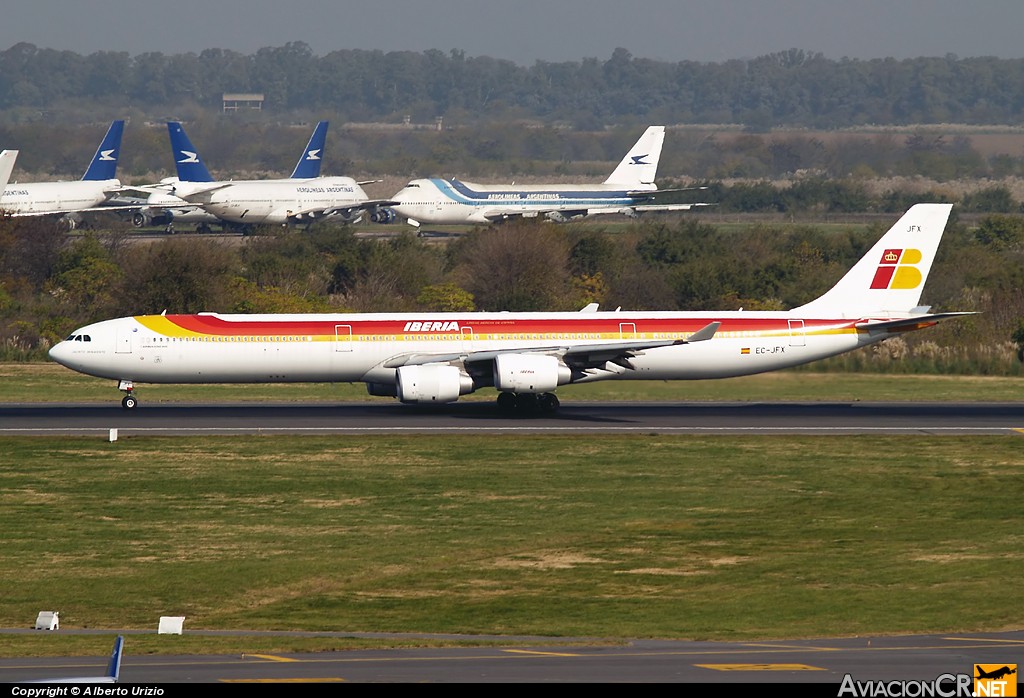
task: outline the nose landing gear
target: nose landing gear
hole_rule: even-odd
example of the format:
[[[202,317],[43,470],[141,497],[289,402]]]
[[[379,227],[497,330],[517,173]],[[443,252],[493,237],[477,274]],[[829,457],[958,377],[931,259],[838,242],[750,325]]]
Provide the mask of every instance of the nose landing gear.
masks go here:
[[[119,390],[124,391],[126,394],[121,403],[123,408],[127,410],[132,410],[136,408],[138,404],[137,398],[133,394],[134,386],[131,381],[123,380],[119,382]]]

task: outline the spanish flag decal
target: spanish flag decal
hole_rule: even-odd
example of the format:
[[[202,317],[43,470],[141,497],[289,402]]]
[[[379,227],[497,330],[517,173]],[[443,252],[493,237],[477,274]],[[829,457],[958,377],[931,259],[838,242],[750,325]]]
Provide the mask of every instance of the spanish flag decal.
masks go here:
[[[914,249],[885,249],[880,262],[870,286],[871,289],[886,289],[901,290],[917,288],[922,282],[923,277],[916,265],[920,263],[922,259],[921,251]]]
[[[750,348],[748,347],[744,347],[746,348],[741,348],[741,352],[740,350],[741,355],[749,355],[750,353]]]

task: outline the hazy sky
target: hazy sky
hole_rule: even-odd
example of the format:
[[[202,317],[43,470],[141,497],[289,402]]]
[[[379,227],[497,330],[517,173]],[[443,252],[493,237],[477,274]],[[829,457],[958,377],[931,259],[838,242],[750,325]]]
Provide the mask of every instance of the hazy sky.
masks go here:
[[[797,48],[821,53],[830,58],[899,58],[946,55],[1024,58],[1024,0],[699,0],[503,0],[434,0],[419,2],[406,0],[137,0],[9,0],[0,16],[0,51],[20,42],[85,54],[101,50],[174,53],[197,52],[207,48],[231,49],[248,54],[267,46],[281,46],[290,41],[305,41],[318,56],[343,48],[394,50],[461,49],[471,56],[487,55],[529,65],[538,60],[557,62],[593,57],[606,60],[616,47],[624,47],[636,57],[668,61],[692,60],[714,62]]]

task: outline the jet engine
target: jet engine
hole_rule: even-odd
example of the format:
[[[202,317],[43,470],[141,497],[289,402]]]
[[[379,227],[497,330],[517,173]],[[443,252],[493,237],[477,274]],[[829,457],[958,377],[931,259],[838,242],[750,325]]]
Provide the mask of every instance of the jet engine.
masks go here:
[[[495,358],[493,375],[495,389],[517,393],[545,393],[571,381],[571,370],[555,357],[546,355],[500,354]]]
[[[474,391],[473,379],[452,365],[423,365],[421,366],[404,366],[397,369],[397,398],[404,403],[444,403],[456,401],[460,395]]]
[[[387,207],[381,207],[373,210],[370,215],[370,220],[374,223],[386,224],[396,222],[398,215],[394,209]]]
[[[174,216],[173,212],[169,210],[161,210],[147,209],[135,212],[132,216],[132,223],[134,227],[139,228],[154,226],[163,226],[168,224],[173,220]]]

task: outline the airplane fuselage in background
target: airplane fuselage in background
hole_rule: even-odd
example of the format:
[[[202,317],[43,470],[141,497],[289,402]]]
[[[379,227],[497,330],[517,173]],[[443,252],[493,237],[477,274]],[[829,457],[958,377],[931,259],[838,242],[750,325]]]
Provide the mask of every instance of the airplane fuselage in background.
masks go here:
[[[239,224],[270,224],[281,225],[303,218],[307,212],[336,209],[344,217],[347,208],[369,200],[362,188],[354,179],[347,177],[324,177],[307,180],[295,179],[237,182],[203,183],[179,182],[172,193],[191,203],[201,204],[206,212],[222,220]]]
[[[629,212],[633,206],[647,201],[649,197],[638,195],[637,190],[628,190],[621,185],[596,184],[592,185],[488,185],[433,178],[413,180],[395,195],[394,200],[399,203],[393,208],[400,216],[420,223],[439,224],[485,224],[509,217],[530,217],[545,216],[566,219],[606,212]],[[647,185],[647,189],[656,194],[655,185]]]
[[[120,187],[120,182],[114,178],[110,180],[89,180],[58,182],[44,182],[17,184],[8,184],[0,197],[0,209],[12,215],[58,213],[73,212],[96,207],[108,199],[109,193]]]

